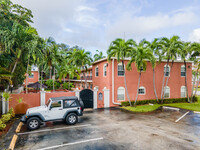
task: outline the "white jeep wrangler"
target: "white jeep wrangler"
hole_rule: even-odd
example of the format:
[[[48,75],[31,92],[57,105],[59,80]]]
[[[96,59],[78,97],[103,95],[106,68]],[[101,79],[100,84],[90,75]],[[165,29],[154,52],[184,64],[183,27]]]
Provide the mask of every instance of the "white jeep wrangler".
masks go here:
[[[42,122],[52,121],[59,120],[63,120],[67,122],[65,123],[72,125],[77,123],[78,121],[78,116],[82,116],[84,107],[83,102],[78,100],[78,98],[74,96],[70,96],[72,97],[62,97],[50,98],[47,103],[46,105],[37,107],[29,108],[26,113],[26,114],[22,116],[21,121],[22,122],[26,124],[28,129],[30,130],[34,130],[39,128]]]

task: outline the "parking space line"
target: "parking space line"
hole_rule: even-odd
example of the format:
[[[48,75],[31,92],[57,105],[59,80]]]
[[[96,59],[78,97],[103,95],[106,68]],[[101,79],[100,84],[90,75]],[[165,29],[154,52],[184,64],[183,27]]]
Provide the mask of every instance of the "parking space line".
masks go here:
[[[91,126],[91,124],[86,124],[86,125],[72,126],[68,127],[70,126],[66,127],[58,128],[49,129],[34,131],[21,133],[17,133],[17,135],[31,134],[36,133],[44,132],[58,130],[67,129],[71,128],[75,128],[84,127]]]
[[[182,116],[175,121],[176,122],[177,122],[187,115],[190,111],[187,112]]]
[[[61,147],[73,145],[78,144],[89,142],[93,141],[102,140],[103,140],[103,137],[99,138],[91,139],[79,141],[71,143],[57,145],[49,147],[39,149],[37,150],[42,150],[53,149]]]

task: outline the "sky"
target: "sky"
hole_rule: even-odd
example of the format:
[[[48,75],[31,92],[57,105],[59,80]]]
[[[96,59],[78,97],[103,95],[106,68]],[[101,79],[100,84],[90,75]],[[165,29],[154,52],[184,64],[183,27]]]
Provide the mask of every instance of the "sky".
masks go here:
[[[32,25],[36,28],[40,36],[44,38],[53,37],[57,43],[65,43],[71,47],[77,45],[88,51],[91,51],[93,55],[96,53],[96,49],[102,51],[105,55],[110,43],[117,38],[124,38],[127,40],[131,38],[137,42],[143,39],[151,41],[155,38],[166,37],[170,38],[174,35],[178,35],[184,41],[200,42],[200,0],[12,0],[13,3],[19,4],[31,10],[34,16]]]

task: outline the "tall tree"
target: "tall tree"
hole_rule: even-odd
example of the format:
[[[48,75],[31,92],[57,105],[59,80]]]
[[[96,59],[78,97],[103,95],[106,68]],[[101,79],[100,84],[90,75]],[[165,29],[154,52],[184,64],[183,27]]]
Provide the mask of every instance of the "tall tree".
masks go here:
[[[124,73],[124,80],[126,92],[130,105],[131,106],[132,106],[128,92],[126,80],[125,66],[124,59],[129,56],[129,55],[133,48],[136,44],[136,42],[131,39],[130,39],[126,41],[123,39],[122,39],[119,38],[114,41],[112,41],[110,45],[108,50],[107,51],[108,57],[108,61],[109,61],[113,58],[111,57],[116,57],[117,59],[117,63],[122,62],[122,65]]]
[[[182,42],[181,42],[179,37],[178,36],[174,36],[169,39],[165,37],[161,38],[160,42],[159,40],[159,45],[162,51],[162,55],[164,59],[167,59],[167,63],[165,68],[164,71],[163,81],[162,85],[161,98],[163,104],[163,97],[165,97],[165,93],[168,82],[170,74],[172,70],[174,59],[175,61],[177,57],[177,53],[180,48],[181,48]],[[169,73],[167,77],[166,84],[165,83],[165,80],[167,69]],[[171,64],[171,68],[169,70],[169,60],[173,61],[172,62]],[[165,85],[164,87],[164,83]]]
[[[103,56],[103,52],[98,50],[95,51],[97,52],[94,56],[94,61],[95,61],[105,58],[105,56]]]
[[[148,44],[146,44],[146,40],[142,40],[137,46],[138,47],[132,48],[133,52],[131,52],[135,55],[132,55],[130,60],[127,65],[127,69],[130,70],[133,68],[131,66],[133,62],[134,62],[137,69],[139,73],[139,76],[137,90],[136,97],[134,105],[135,107],[137,102],[139,90],[141,77],[141,73],[142,71],[146,71],[147,61],[145,60],[149,59],[147,60],[152,60],[153,54],[152,50],[148,47]]]

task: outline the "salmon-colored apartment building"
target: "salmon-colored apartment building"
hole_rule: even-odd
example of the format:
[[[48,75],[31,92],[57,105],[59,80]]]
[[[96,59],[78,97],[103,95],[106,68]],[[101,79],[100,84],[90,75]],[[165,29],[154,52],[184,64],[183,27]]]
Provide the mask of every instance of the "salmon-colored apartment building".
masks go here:
[[[91,68],[92,70],[92,79],[91,81],[93,89],[97,89],[97,108],[101,108],[105,107],[105,103],[110,107],[118,105],[123,101],[128,101],[128,100],[125,88],[124,76],[124,72],[122,67],[122,63],[118,63],[116,59],[114,58],[108,63],[107,58],[99,60],[93,63]],[[139,73],[136,68],[134,62],[132,65],[132,70],[130,71],[125,70],[126,76],[127,87],[130,99],[135,100],[137,92],[139,93],[138,100],[145,100],[156,99],[154,92],[153,83],[153,72],[152,67],[149,61],[147,61],[147,68],[145,72],[142,72],[141,76],[140,87],[138,91],[137,90],[138,81],[139,77]],[[166,81],[169,74],[168,85],[167,85],[165,94],[165,98],[175,98],[186,97],[185,78],[186,73],[185,71],[185,67],[183,62],[178,60],[173,62],[173,66],[171,69],[171,61],[169,64],[169,69],[167,69],[165,82]],[[155,70],[155,82],[158,98],[161,98],[161,92],[164,73],[164,68],[166,67],[167,61],[162,61],[161,63],[157,63]],[[188,92],[191,93],[192,81],[192,62],[188,61],[186,64],[187,70],[187,78]],[[104,98],[105,98],[104,93],[105,89],[109,91],[109,102],[105,102]],[[128,63],[129,59],[127,58],[125,61],[125,65]],[[170,75],[169,70],[171,70]],[[101,97],[99,101],[99,96]],[[86,83],[81,83],[84,84]]]

